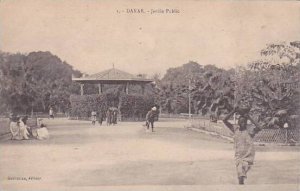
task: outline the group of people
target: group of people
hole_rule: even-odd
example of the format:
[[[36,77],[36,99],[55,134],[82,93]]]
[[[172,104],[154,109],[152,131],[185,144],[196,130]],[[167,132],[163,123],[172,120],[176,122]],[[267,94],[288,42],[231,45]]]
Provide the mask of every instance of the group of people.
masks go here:
[[[234,138],[235,160],[236,168],[238,179],[239,184],[244,184],[244,181],[247,177],[247,173],[250,169],[254,162],[255,152],[253,141],[254,136],[261,130],[262,130],[262,126],[254,120],[252,118],[249,114],[249,108],[235,107],[223,120],[224,125],[230,129],[234,134]],[[31,138],[41,139],[45,139],[49,138],[49,134],[45,124],[42,123],[42,119],[38,119],[37,127],[31,127],[27,125],[28,116],[21,117],[12,115],[10,117],[10,130],[12,135],[11,139],[16,140],[27,140]],[[92,124],[95,125],[97,120],[101,126],[103,122],[106,118],[107,125],[113,125],[117,124],[118,108],[111,107],[105,112],[101,111],[97,113],[96,111],[92,111],[91,115],[92,119]],[[146,123],[147,131],[149,131],[151,126],[152,133],[154,131],[154,123],[157,119],[158,115],[157,109],[154,105],[148,112],[146,116]],[[232,124],[228,121],[235,113],[239,116],[237,125]],[[249,119],[254,126],[255,127],[249,130],[247,123]],[[53,114],[53,110],[54,109],[50,108],[50,118],[54,118]]]
[[[236,107],[223,119],[223,123],[234,133],[234,138],[235,160],[236,168],[238,179],[239,184],[244,184],[244,181],[247,177],[247,173],[250,169],[254,162],[255,152],[253,141],[254,136],[263,128],[257,122],[253,120],[251,116],[249,115],[249,111],[245,111],[245,109],[240,107]],[[26,116],[21,117],[12,115],[10,117],[10,130],[12,135],[11,139],[16,140],[27,140],[31,138],[41,139],[45,139],[49,138],[49,134],[46,126],[42,123],[42,119],[38,119],[37,127],[29,127],[27,124],[28,117]],[[107,126],[113,124],[113,125],[117,124],[117,120],[118,112],[117,108],[109,108],[106,113],[101,111],[97,113],[96,111],[92,111],[91,115],[92,119],[92,124],[95,125],[96,121],[98,121],[101,126],[106,117]],[[147,131],[149,131],[151,126],[152,133],[154,131],[154,123],[157,119],[158,113],[156,107],[152,107],[148,112],[146,116],[146,123]],[[238,121],[237,125],[234,125],[229,122],[229,120],[235,113],[239,115]],[[248,119],[255,126],[250,131],[247,125]]]
[[[235,160],[236,168],[238,179],[239,184],[244,184],[244,181],[247,177],[247,173],[250,169],[254,162],[255,152],[253,141],[254,136],[263,128],[255,121],[252,118],[249,114],[249,110],[241,107],[236,107],[223,119],[223,123],[234,133],[234,138]],[[27,140],[31,138],[41,139],[45,139],[49,138],[49,134],[46,126],[42,123],[42,119],[38,119],[37,127],[34,128],[27,125],[28,116],[21,117],[13,115],[10,118],[10,130],[12,135],[11,139],[16,140]],[[97,120],[101,126],[105,119],[108,126],[112,124],[114,125],[117,124],[118,109],[111,107],[105,112],[101,111],[97,113],[96,111],[92,111],[91,115],[92,119],[92,124],[95,125]],[[146,123],[147,131],[149,131],[151,126],[152,133],[154,131],[154,123],[157,119],[158,115],[157,108],[153,106],[146,116]],[[232,124],[228,121],[235,113],[239,116],[237,125]],[[255,127],[249,130],[247,123],[249,119],[254,126]],[[53,111],[49,113],[51,118],[53,117]]]
[[[117,123],[118,115],[118,109],[114,107],[110,107],[106,112],[100,111],[97,113],[96,111],[92,111],[91,114],[92,124],[95,125],[97,120],[100,126],[101,125],[102,125],[106,118],[106,122],[107,126],[114,125],[118,124]]]
[[[27,125],[28,117],[29,116],[25,116],[21,117],[13,114],[10,117],[10,126],[9,124],[11,134],[12,134],[11,140],[28,140],[32,138],[41,140],[43,139],[47,139],[49,138],[49,134],[45,124],[42,121],[42,119],[37,119],[37,126],[34,127],[32,126]]]
[[[29,139],[29,135],[30,127],[26,125],[28,117],[27,116],[23,117],[15,116],[16,115],[11,115],[10,118],[10,131],[12,135],[11,139],[14,140],[21,140],[25,139],[27,140]]]
[[[106,118],[106,122],[107,126],[113,125],[117,124],[118,114],[118,109],[113,107],[110,107],[106,112],[106,113],[102,111],[96,112],[94,109],[91,113],[91,117],[92,125],[96,125],[96,121],[98,121],[99,125],[102,125]],[[146,126],[148,131],[151,127],[152,132],[154,132],[154,122],[157,118],[158,114],[157,113],[157,109],[154,105],[154,107],[152,107],[150,111],[149,110],[146,116]]]

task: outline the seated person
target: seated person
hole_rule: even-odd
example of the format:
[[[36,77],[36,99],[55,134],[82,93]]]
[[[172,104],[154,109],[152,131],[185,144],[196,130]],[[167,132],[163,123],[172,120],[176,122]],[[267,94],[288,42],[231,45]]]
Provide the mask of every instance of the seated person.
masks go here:
[[[11,139],[14,140],[21,140],[25,139],[28,140],[29,138],[29,133],[27,129],[27,127],[24,122],[24,117],[11,116],[10,119],[10,131],[12,135]]]
[[[29,129],[31,128],[26,125],[26,124],[28,117],[24,116],[26,117],[21,117],[19,121],[20,132],[22,139],[24,139],[28,140],[29,139],[28,135],[29,136],[28,128]]]
[[[12,134],[11,140],[22,140],[22,137],[20,133],[19,118],[16,116],[11,116],[10,119],[10,126],[9,124],[11,134]]]
[[[36,138],[40,140],[47,139],[49,138],[49,133],[47,127],[46,129],[46,125],[42,122],[42,119],[38,119],[38,128],[36,130]]]

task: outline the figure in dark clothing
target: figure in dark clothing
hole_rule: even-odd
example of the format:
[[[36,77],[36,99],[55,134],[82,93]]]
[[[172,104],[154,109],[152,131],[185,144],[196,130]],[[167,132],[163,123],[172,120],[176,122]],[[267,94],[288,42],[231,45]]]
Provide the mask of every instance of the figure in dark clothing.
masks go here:
[[[20,119],[23,121],[23,122],[30,136],[32,136],[32,131],[31,127],[27,125],[28,117],[29,116],[25,116]]]
[[[107,126],[110,126],[112,121],[112,112],[109,108],[106,113],[106,118]]]
[[[117,124],[117,117],[118,113],[117,109],[114,109],[112,112],[112,123],[113,125]]]
[[[98,120],[99,125],[101,126],[103,122],[104,118],[103,112],[101,111],[99,111]]]
[[[147,113],[146,118],[146,122],[147,130],[149,130],[150,125],[153,133],[154,131],[154,122],[157,114],[156,113],[156,109],[157,111],[156,107],[154,107]]]

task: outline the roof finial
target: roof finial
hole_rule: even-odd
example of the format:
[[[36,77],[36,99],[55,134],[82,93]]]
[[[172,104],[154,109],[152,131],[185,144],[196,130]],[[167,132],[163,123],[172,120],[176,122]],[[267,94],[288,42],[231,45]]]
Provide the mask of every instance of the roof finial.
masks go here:
[[[115,76],[116,74],[115,67],[114,66],[114,62],[113,65],[113,70]]]

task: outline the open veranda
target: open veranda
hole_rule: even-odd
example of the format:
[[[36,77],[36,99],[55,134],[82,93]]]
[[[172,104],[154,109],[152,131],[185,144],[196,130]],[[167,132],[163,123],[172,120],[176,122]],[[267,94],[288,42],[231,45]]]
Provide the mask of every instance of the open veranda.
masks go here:
[[[178,119],[161,119],[155,123],[155,132],[147,132],[143,122],[121,122],[114,126],[98,125],[93,126],[90,121],[69,120],[61,118],[44,120],[50,133],[50,138],[42,141],[34,139],[20,141],[10,140],[9,136],[1,136],[1,149],[0,166],[1,190],[12,190],[16,188],[24,190],[97,190],[141,190],[241,190],[297,190],[300,176],[300,160],[299,147],[267,145],[263,146],[256,146],[256,155],[255,164],[249,173],[247,184],[243,186],[237,185],[233,145],[230,141],[186,129],[187,120]]]

